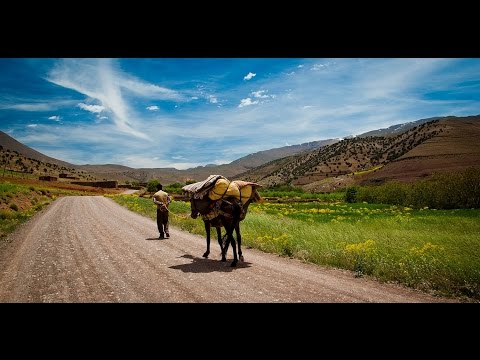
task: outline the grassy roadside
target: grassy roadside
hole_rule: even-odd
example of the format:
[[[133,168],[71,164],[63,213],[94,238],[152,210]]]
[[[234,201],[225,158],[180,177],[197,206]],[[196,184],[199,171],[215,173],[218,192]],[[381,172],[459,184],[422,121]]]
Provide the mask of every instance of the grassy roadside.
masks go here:
[[[372,276],[381,281],[399,283],[437,295],[457,297],[465,301],[480,302],[480,209],[453,210],[413,209],[401,206],[368,204],[364,203],[349,204],[341,202],[311,202],[307,203],[258,203],[250,205],[248,215],[242,223],[242,242],[244,246],[317,264],[352,270],[358,276]],[[182,201],[174,201],[171,205],[171,224],[183,230],[204,235],[203,222],[199,219],[190,219],[190,205]],[[110,198],[131,210],[155,219],[155,208],[150,199],[131,195],[117,195]],[[213,240],[217,238],[212,229]]]

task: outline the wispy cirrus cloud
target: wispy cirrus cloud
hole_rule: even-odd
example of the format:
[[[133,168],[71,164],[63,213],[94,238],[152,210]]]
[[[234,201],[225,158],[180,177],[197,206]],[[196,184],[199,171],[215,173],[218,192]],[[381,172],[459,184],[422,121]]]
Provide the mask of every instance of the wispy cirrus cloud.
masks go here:
[[[148,83],[141,80],[130,75],[120,75],[118,78],[118,86],[139,96],[145,97],[150,99],[161,100],[168,100],[185,101],[188,99],[186,97],[177,91],[153,84]]]
[[[46,80],[63,87],[72,89],[89,97],[101,103],[102,108],[111,111],[114,122],[118,130],[140,138],[149,140],[150,136],[138,129],[134,120],[136,116],[128,103],[122,95],[120,83],[124,78],[121,73],[117,68],[113,60],[105,59],[65,59],[58,62],[55,66],[49,73]],[[137,93],[146,87],[141,84],[136,89],[131,78],[127,80],[129,90],[134,89]],[[83,108],[88,111],[101,109],[92,107],[84,104]]]
[[[462,116],[480,113],[480,59],[362,59],[230,59],[222,60],[202,59],[185,61],[176,59],[70,59],[58,61],[47,74],[46,90],[39,92],[44,100],[28,94],[31,82],[25,83],[25,91],[0,90],[0,123],[3,129],[19,140],[50,156],[74,163],[116,163],[134,167],[174,167],[181,169],[200,165],[227,163],[254,152],[292,144],[331,138],[339,138],[426,117],[452,115]],[[63,95],[72,99],[72,89],[78,93],[77,100],[63,103],[58,111],[52,105]],[[161,128],[161,147],[153,134],[157,134]],[[26,94],[24,99],[12,99],[13,94]],[[0,65],[0,84],[8,84],[12,81],[1,80],[2,69]],[[52,118],[46,121],[51,116],[61,116],[62,124]],[[248,69],[258,69],[259,77]],[[50,100],[45,94],[55,94]],[[50,111],[38,115],[34,112]]]
[[[44,111],[44,112],[57,110],[64,107],[70,106],[78,102],[74,100],[66,100],[40,101],[36,101],[14,103],[16,102],[11,101],[7,103],[0,103],[0,109],[7,109],[24,111],[35,112],[40,112]]]
[[[49,120],[53,120],[58,122],[59,120],[60,122],[61,117],[57,115],[56,116],[52,116],[48,117]]]
[[[323,71],[300,71],[294,76],[288,76],[288,71],[270,78],[261,87],[270,89],[277,95],[275,101],[256,106],[268,93],[261,90],[251,92],[249,96],[241,99],[236,109],[242,108],[240,113],[221,114],[230,120],[224,128],[225,132],[234,133],[236,131],[246,137],[256,138],[264,149],[280,146],[277,141],[283,137],[290,143],[299,143],[329,138],[339,138],[422,118],[449,115],[457,111],[466,114],[479,111],[480,105],[479,101],[452,99],[448,102],[437,99],[433,100],[426,100],[423,95],[426,89],[437,88],[451,88],[456,82],[463,83],[462,79],[470,78],[464,73],[446,71],[458,59],[376,59],[336,59],[320,61],[313,59],[304,61],[304,69],[311,69],[320,64],[328,64],[317,68]],[[480,71],[480,60],[476,65],[472,64],[467,73],[473,74],[475,68]],[[467,88],[478,87],[480,82],[474,83],[470,81]],[[252,143],[251,152],[257,150]],[[256,129],[251,134],[248,129]],[[475,78],[480,81],[480,75]],[[247,108],[249,113],[243,113]],[[243,125],[235,127],[236,123]]]

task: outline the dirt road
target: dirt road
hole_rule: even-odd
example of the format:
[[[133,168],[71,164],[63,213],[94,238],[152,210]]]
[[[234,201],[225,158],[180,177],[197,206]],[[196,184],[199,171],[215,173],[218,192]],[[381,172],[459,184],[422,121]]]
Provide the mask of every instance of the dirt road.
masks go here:
[[[395,285],[383,284],[363,278],[355,278],[351,272],[325,268],[244,248],[245,263],[239,262],[236,268],[229,267],[232,256],[231,248],[226,263],[220,261],[220,251],[216,240],[212,242],[210,259],[201,257],[206,248],[204,236],[194,235],[172,228],[169,239],[159,240],[155,221],[127,210],[110,199],[100,196],[77,196],[59,198],[9,237],[0,250],[0,302],[257,302],[445,302],[449,300],[434,297]]]

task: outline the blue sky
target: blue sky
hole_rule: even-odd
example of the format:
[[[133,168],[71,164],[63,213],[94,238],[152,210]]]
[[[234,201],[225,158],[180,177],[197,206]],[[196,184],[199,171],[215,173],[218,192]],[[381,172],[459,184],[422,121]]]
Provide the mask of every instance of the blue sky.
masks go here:
[[[0,63],[0,129],[24,144],[49,156],[75,164],[119,164],[137,168],[173,167],[183,169],[210,164],[224,164],[258,151],[319,140],[343,137],[433,116],[463,116],[480,114],[480,59],[348,58],[333,59],[261,58],[143,58],[99,59],[1,58]]]

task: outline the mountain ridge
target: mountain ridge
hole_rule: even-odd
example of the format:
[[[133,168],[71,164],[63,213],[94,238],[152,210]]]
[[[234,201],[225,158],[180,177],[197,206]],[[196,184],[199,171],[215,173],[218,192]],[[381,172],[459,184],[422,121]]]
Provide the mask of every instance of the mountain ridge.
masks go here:
[[[94,164],[77,165],[49,157],[23,144],[6,134],[0,131],[0,144],[2,148],[16,151],[29,157],[46,160],[54,164],[73,168],[80,172],[88,172],[101,179],[116,180],[120,182],[132,181],[145,182],[155,178],[163,183],[184,182],[191,180],[199,181],[214,173],[228,177],[258,182],[267,186],[284,183],[300,186],[318,191],[319,187],[311,185],[346,173],[364,170],[383,164],[384,169],[377,172],[388,174],[385,169],[398,173],[391,164],[387,167],[387,163],[412,151],[420,140],[421,136],[406,135],[399,137],[412,129],[446,120],[450,121],[447,125],[453,127],[479,117],[479,115],[467,117],[434,117],[396,125],[341,139],[327,139],[260,151],[235,160],[228,164],[200,166],[184,170],[172,168],[134,168],[123,165],[113,164],[92,165]],[[354,143],[360,149],[360,142],[362,147],[373,147],[362,156],[362,160],[353,158]],[[385,143],[394,137],[398,137],[395,150],[387,150]],[[475,151],[469,148],[470,160],[464,160],[469,163],[477,159]],[[379,176],[364,176],[372,182],[379,182]],[[335,162],[328,157],[326,151],[336,153]],[[351,145],[350,153],[344,151]],[[475,135],[477,130],[463,130],[470,131]],[[352,159],[347,159],[351,155]]]
[[[370,136],[345,139],[337,143],[304,153],[273,161],[239,175],[240,179],[259,183],[267,187],[284,184],[298,186],[313,192],[333,190],[355,184],[366,185],[394,181],[411,182],[430,177],[436,172],[455,172],[470,167],[480,167],[480,149],[476,144],[480,138],[480,115],[467,117],[446,117],[419,124],[403,132],[394,132],[387,136]]]

